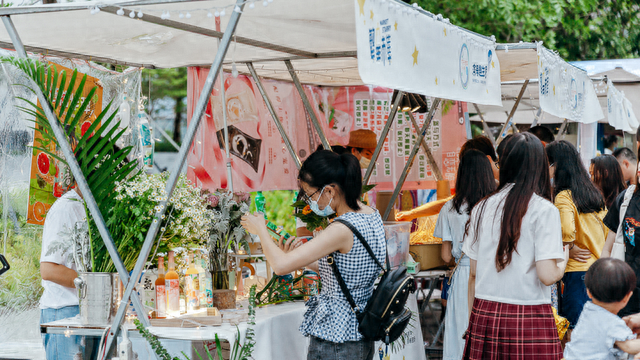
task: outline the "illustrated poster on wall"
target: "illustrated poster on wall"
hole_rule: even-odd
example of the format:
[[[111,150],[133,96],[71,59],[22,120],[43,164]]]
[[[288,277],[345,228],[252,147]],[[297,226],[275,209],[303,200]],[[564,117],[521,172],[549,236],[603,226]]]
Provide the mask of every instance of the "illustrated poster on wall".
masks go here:
[[[240,75],[237,79],[226,73],[225,81],[231,161],[234,191],[297,189],[297,169],[252,78]],[[392,91],[384,88],[363,86],[349,87],[327,87],[303,86],[320,124],[331,145],[347,145],[350,131],[361,128],[370,129],[380,136],[389,113]],[[213,91],[188,159],[188,177],[197,184],[211,190],[228,187],[221,101],[218,82]],[[263,84],[301,162],[321,145],[312,123],[293,84],[286,82],[264,79]],[[434,118],[425,138],[445,178],[450,180],[453,187],[457,170],[457,154],[466,137],[464,122],[459,119],[459,112],[466,112],[466,104],[446,100]],[[378,184],[377,190],[392,190],[403,169],[417,135],[407,115],[398,113],[383,148],[370,182]],[[424,152],[420,149],[405,184],[404,189],[435,188],[435,178]],[[209,69],[189,68],[188,115],[190,120]],[[419,126],[423,125],[427,114],[414,114]]]
[[[66,165],[46,153],[34,148],[33,151],[30,178],[27,222],[33,224],[44,225],[45,215],[56,199],[62,196],[68,190],[60,185],[67,182],[61,177],[69,176],[70,172],[65,170]],[[98,78],[87,76],[80,103],[81,104],[92,88],[98,86],[90,105],[84,110],[84,116],[78,123],[70,142],[73,148],[75,140],[83,136],[102,110],[102,100],[103,90]],[[34,138],[34,147],[42,147],[62,158],[61,150],[55,148],[55,143],[43,138],[39,131],[35,131]],[[57,72],[66,71],[67,77],[65,88],[68,86],[73,70],[57,64],[49,63]],[[76,82],[73,91],[77,90],[80,82]],[[78,73],[78,79],[85,75]]]

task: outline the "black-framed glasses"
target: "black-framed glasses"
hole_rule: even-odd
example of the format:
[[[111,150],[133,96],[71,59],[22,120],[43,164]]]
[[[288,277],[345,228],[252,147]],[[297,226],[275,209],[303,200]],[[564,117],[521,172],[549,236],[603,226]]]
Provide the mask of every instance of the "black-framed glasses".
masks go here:
[[[497,169],[499,170],[500,168],[500,166],[498,161],[495,161],[494,163]]]
[[[306,192],[305,193],[303,189],[303,199],[306,203],[310,203],[312,201],[312,197],[316,194],[324,189],[324,187],[321,189],[319,189],[315,191],[315,192],[310,195],[307,195]]]

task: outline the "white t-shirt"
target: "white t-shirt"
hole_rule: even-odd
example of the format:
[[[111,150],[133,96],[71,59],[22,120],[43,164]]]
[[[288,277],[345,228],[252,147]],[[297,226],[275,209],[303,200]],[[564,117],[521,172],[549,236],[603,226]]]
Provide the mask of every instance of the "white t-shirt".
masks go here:
[[[462,251],[462,246],[464,238],[465,227],[469,217],[467,213],[467,205],[466,203],[461,206],[461,213],[458,213],[453,206],[453,200],[450,200],[444,205],[439,214],[435,227],[433,236],[440,238],[444,241],[452,242],[452,254],[456,261],[460,258]]]
[[[499,241],[505,199],[512,187],[512,184],[486,200],[486,204],[479,229],[477,229],[477,221],[483,202],[477,204],[472,211],[468,236],[463,245],[463,251],[472,259],[477,261],[475,296],[480,299],[511,304],[526,305],[551,304],[551,289],[539,280],[536,270],[536,261],[555,259],[559,262],[564,261],[560,215],[553,203],[535,194],[531,198],[527,211],[522,220],[521,231],[516,250],[512,254],[511,263],[498,273],[495,263],[497,248]],[[478,236],[475,242],[477,232]]]
[[[61,251],[48,255],[49,247],[60,239],[58,234],[65,229],[65,224],[70,230],[78,221],[86,221],[86,215],[82,198],[73,190],[66,193],[54,203],[47,213],[43,230],[42,247],[40,262],[48,262],[63,265],[71,269],[76,270],[76,266],[71,257],[69,257],[67,251]],[[62,286],[50,281],[42,280],[42,284],[44,291],[40,301],[40,308],[45,309],[49,308],[58,309],[63,307],[77,305],[79,304],[76,289]]]

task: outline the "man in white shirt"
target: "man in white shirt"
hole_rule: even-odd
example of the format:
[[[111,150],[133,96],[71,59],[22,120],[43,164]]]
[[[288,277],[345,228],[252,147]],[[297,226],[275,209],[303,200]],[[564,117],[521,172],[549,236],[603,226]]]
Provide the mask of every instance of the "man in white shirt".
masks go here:
[[[41,318],[41,324],[72,317],[79,315],[79,302],[73,280],[77,277],[76,267],[72,256],[68,256],[71,248],[63,250],[51,251],[54,245],[61,242],[60,233],[67,229],[72,229],[77,222],[86,221],[86,215],[82,197],[79,191],[74,189],[69,191],[56,201],[47,213],[43,230],[42,247],[40,262],[40,269],[44,291],[40,300]],[[67,360],[83,359],[85,350],[84,337],[47,334],[42,335],[47,360]]]

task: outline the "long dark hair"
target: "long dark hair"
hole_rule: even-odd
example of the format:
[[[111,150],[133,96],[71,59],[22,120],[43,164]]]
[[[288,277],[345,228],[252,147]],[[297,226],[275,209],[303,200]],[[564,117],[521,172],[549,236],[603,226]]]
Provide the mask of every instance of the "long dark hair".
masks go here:
[[[610,209],[618,196],[626,187],[619,163],[615,157],[611,155],[603,155],[592,159],[593,167],[593,183],[601,192],[605,200],[606,207]]]
[[[322,188],[327,185],[336,184],[343,194],[347,205],[354,210],[361,210],[358,203],[362,190],[362,176],[359,162],[357,158],[350,153],[344,153],[340,155],[331,151],[325,150],[321,150],[313,153],[305,160],[300,169],[298,179],[305,182],[311,186],[318,189]]]
[[[551,201],[551,190],[548,161],[542,143],[532,133],[517,133],[509,140],[500,159],[500,185],[491,196],[499,192],[508,185],[513,185],[504,202],[503,213],[499,241],[496,254],[495,263],[498,273],[511,263],[512,254],[517,248],[523,218],[528,210],[529,203],[534,193],[543,198]],[[486,198],[481,203],[476,225],[476,229],[480,229],[485,210]],[[474,242],[478,240],[479,231],[476,231]]]
[[[570,189],[573,201],[579,213],[588,213],[599,212],[604,209],[605,205],[604,198],[602,194],[591,181],[589,175],[582,162],[579,154],[576,148],[570,142],[563,140],[559,140],[548,144],[545,149],[550,164],[555,165],[554,186],[554,192],[555,196],[562,191]]]
[[[485,154],[485,156],[490,156],[493,161],[498,161],[498,156],[497,158],[496,151],[491,142],[487,137],[479,135],[472,139],[466,141],[463,145],[460,150],[460,158],[464,155],[467,150],[474,149],[479,151]]]
[[[458,169],[455,187],[456,193],[453,199],[453,208],[461,215],[462,206],[466,203],[467,207],[466,211],[469,215],[473,207],[482,199],[493,192],[496,188],[495,181],[491,165],[486,155],[482,152],[477,150],[472,149],[466,151],[462,157]]]

